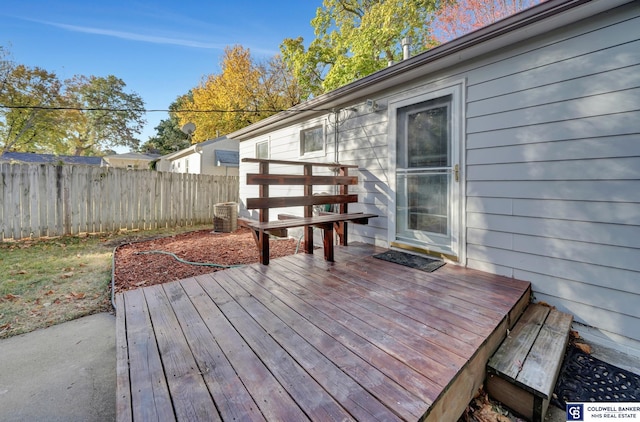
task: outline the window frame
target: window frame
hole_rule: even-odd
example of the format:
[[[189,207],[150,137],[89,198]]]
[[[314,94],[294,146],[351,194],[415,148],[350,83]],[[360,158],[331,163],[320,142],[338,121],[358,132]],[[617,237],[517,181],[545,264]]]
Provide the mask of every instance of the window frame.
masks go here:
[[[269,159],[270,157],[270,144],[268,139],[266,140],[260,141],[256,143],[255,148],[255,157],[259,159]],[[266,155],[265,157],[261,157],[259,153],[259,148],[264,145],[266,145]]]
[[[300,130],[299,135],[300,155],[301,157],[316,156],[324,154],[326,146],[326,133],[325,129],[324,124],[319,124],[314,126]],[[305,135],[310,132],[321,130],[320,149],[313,150],[309,151],[305,151]]]

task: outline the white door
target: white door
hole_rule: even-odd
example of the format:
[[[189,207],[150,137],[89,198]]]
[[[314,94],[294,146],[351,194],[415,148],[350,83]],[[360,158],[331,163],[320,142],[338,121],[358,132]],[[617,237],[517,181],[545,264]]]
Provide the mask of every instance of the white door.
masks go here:
[[[458,257],[459,205],[459,157],[457,137],[453,122],[455,113],[453,103],[454,95],[446,95],[396,108],[396,205],[395,244],[399,246],[410,246]]]

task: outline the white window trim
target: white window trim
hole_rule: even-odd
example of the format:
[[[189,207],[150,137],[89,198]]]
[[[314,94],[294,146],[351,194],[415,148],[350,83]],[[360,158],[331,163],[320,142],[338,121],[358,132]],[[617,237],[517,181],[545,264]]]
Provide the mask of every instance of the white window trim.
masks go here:
[[[326,144],[327,128],[324,122],[320,122],[305,128],[300,128],[298,137],[299,151],[299,156],[304,158],[315,157],[322,157],[326,155]],[[322,149],[315,151],[303,153],[302,142],[302,134],[303,132],[315,129],[321,127],[322,129]]]
[[[266,159],[269,159],[271,156],[271,150],[270,139],[266,139],[266,140],[256,142],[255,147],[255,151],[254,151],[256,159],[261,157],[258,157],[258,146],[262,144],[266,144],[267,146],[267,155]]]
[[[457,246],[454,252],[458,259],[459,263],[466,266],[466,177],[465,173],[466,165],[465,161],[466,153],[466,118],[465,114],[466,94],[466,81],[463,79],[429,86],[429,91],[415,90],[401,94],[389,100],[388,107],[388,132],[389,140],[388,147],[389,189],[388,238],[389,242],[394,242],[396,238],[396,175],[397,141],[396,137],[397,125],[397,115],[398,109],[415,104],[451,95],[452,113],[452,138],[458,142],[458,160],[460,171],[459,193],[457,214],[458,230],[458,237],[455,242]]]

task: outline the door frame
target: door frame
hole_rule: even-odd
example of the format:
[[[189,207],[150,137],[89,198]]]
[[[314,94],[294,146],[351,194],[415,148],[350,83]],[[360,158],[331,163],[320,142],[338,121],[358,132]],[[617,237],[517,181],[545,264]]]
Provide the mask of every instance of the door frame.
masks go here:
[[[466,194],[465,154],[466,148],[465,124],[466,82],[462,80],[445,82],[405,92],[389,99],[388,106],[388,139],[389,175],[388,238],[390,247],[408,250],[419,253],[441,257],[451,261],[465,263],[466,257]],[[451,250],[445,250],[436,246],[430,247],[405,241],[396,241],[397,182],[396,178],[397,164],[397,117],[398,109],[415,104],[451,95],[451,143],[455,154],[452,158],[452,164],[457,162],[459,166],[459,175],[457,204],[451,204],[451,213],[452,223],[456,224],[458,228],[455,233],[451,232],[452,240]]]

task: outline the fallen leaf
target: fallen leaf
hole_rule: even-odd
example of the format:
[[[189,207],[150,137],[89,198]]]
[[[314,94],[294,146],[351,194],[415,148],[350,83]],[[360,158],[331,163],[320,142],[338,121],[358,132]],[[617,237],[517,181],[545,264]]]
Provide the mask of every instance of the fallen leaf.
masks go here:
[[[581,338],[580,337],[579,332],[575,330],[571,330],[570,332],[570,336],[575,339]]]
[[[5,323],[7,324],[0,325],[0,331],[5,331],[10,329],[11,328],[11,324],[9,323]]]
[[[21,270],[16,273],[20,275],[28,274],[29,273],[25,270]]]
[[[5,301],[6,300],[13,301],[20,299],[21,297],[20,295],[8,294],[4,296]]]
[[[576,343],[573,345],[586,354],[591,354],[591,346],[587,345],[589,344],[580,343]]]
[[[55,293],[53,290],[50,290],[46,292],[45,295],[51,295]]]
[[[63,274],[62,274],[60,278],[65,279],[73,277],[74,273],[72,272],[68,272]]]
[[[477,409],[473,414],[475,420],[479,422],[510,422],[509,418],[495,411],[490,404],[484,404],[481,408]]]
[[[80,292],[80,293],[71,292],[71,294],[76,300],[83,299],[85,297],[85,293]]]

